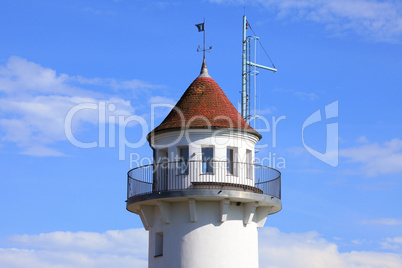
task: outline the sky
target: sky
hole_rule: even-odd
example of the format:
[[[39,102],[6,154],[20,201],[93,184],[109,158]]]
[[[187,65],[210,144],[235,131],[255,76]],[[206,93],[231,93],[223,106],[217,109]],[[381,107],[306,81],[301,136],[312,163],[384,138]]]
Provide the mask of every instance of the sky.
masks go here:
[[[196,48],[202,44],[202,35],[194,25],[206,21],[206,45],[213,48],[206,56],[209,73],[237,108],[240,100],[241,81],[242,17],[245,13],[249,23],[277,68],[277,73],[261,70],[258,79],[259,120],[256,126],[263,136],[256,159],[282,172],[282,211],[270,216],[259,234],[260,267],[402,267],[402,108],[400,104],[402,79],[402,5],[401,1],[350,0],[162,1],[106,0],[36,1],[4,0],[0,2],[0,116],[0,267],[147,267],[147,235],[138,216],[125,210],[127,172],[130,168],[151,163],[152,152],[144,136],[162,120],[199,73],[203,56]],[[259,46],[258,63],[270,66],[270,62]]]

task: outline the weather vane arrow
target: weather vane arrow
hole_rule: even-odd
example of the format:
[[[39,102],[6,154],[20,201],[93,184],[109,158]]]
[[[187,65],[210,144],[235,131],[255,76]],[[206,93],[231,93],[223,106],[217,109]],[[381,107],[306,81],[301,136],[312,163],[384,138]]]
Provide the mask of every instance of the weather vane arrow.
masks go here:
[[[212,48],[212,46],[210,46],[207,50],[205,47],[205,19],[204,17],[203,23],[195,24],[196,28],[197,26],[198,32],[203,32],[203,46],[202,50],[199,45],[196,52],[203,51],[203,57],[205,60],[205,51],[210,52]]]

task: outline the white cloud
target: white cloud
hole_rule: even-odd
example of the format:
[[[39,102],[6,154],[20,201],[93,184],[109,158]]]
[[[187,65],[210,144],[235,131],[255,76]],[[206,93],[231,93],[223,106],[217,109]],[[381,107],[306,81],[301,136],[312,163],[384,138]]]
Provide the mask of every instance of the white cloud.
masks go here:
[[[131,229],[122,231],[108,231],[104,233],[82,232],[73,233],[69,232],[56,232],[37,235],[24,235],[14,236],[8,239],[9,243],[14,245],[14,248],[4,248],[0,249],[0,267],[17,268],[27,267],[34,268],[42,268],[53,267],[64,268],[77,267],[84,268],[134,267],[143,268],[147,267],[148,235],[143,229]]]
[[[57,157],[64,156],[68,156],[62,152],[58,151],[55,149],[50,148],[39,145],[40,146],[35,145],[34,146],[30,146],[22,151],[21,154],[33,156],[53,156]]]
[[[0,66],[0,92],[4,92],[10,95],[20,95],[27,92],[42,93],[56,93],[58,94],[67,93],[71,90],[75,92],[74,88],[69,87],[66,83],[69,77],[65,74],[57,75],[55,71],[48,68],[44,68],[37,64],[22,58],[13,56],[9,58],[6,66]]]
[[[117,254],[128,254],[132,253],[135,255],[147,253],[148,233],[142,229],[130,229],[126,230],[111,230],[103,233],[89,232],[64,232],[60,231],[48,233],[42,233],[38,235],[15,235],[8,238],[9,243],[23,247],[36,249],[76,251],[83,252],[91,252],[95,251],[112,253]]]
[[[346,158],[353,163],[361,163],[360,172],[365,174],[369,176],[376,176],[382,174],[393,174],[402,172],[402,140],[396,138],[389,141],[385,142],[381,145],[377,143],[371,143],[355,147],[343,149],[339,151],[339,156]]]
[[[154,96],[150,98],[149,102],[151,105],[151,110],[153,111],[153,115],[154,119],[159,119],[162,118],[162,119],[166,117],[175,105],[177,103],[173,99],[161,96]],[[154,123],[158,123],[154,120],[150,119],[156,122]]]
[[[364,136],[360,136],[356,141],[360,143],[368,143],[369,142],[367,138]]]
[[[336,244],[327,241],[319,236],[316,232],[300,233],[281,233],[278,229],[266,227],[260,230],[259,241],[260,268],[303,268],[307,267],[312,268],[342,268],[346,267],[351,268],[393,268],[401,267],[402,263],[401,255],[394,253],[387,253],[368,251],[339,252]]]
[[[73,76],[68,78],[71,81],[75,81],[81,84],[93,85],[100,86],[104,86],[109,87],[116,90],[122,89],[131,90],[138,90],[151,89],[160,88],[161,86],[151,84],[138,79],[135,79],[127,81],[117,81],[116,79],[110,78],[87,78],[80,76]]]
[[[117,12],[110,11],[106,11],[99,9],[95,9],[91,7],[87,7],[81,10],[83,11],[83,12],[99,16],[100,15],[115,15],[116,13]]]
[[[173,108],[177,101],[174,101],[173,99],[161,96],[154,96],[150,98],[149,103],[152,104],[162,104],[170,106],[173,106],[170,108]]]
[[[257,0],[253,1],[241,0],[209,0],[212,2],[220,3],[239,4],[243,5],[253,3],[264,6],[267,9],[272,10],[277,9],[279,17],[283,18],[302,19],[313,21],[327,25],[327,28],[337,33],[342,33],[352,31],[369,39],[379,41],[390,41],[392,42],[400,40],[402,33],[402,5],[399,1],[351,0]]]
[[[288,93],[292,94],[296,96],[300,99],[303,100],[307,100],[314,101],[320,98],[314,93],[310,92],[294,91],[296,90],[282,89],[277,88],[273,90],[276,92],[279,92]]]
[[[363,136],[357,139],[358,145],[353,147],[339,149],[339,157],[341,157],[340,164],[346,174],[354,175],[358,174],[362,174],[366,176],[377,176],[385,174],[402,174],[402,140],[397,138],[381,143],[383,144],[375,143],[371,143]],[[295,157],[307,156],[308,152],[302,147],[292,147],[285,150]],[[352,163],[354,164],[352,169],[348,169],[347,163]],[[385,186],[386,182],[381,184]],[[376,187],[380,186],[378,183]],[[330,155],[332,155],[332,151]]]
[[[262,109],[259,110],[258,113],[260,116],[269,115],[273,114],[276,110],[277,112],[277,108],[273,106],[271,107],[266,107]]]
[[[400,251],[402,248],[402,237],[395,237],[393,238],[386,238],[384,242],[381,243],[382,248],[389,250]]]
[[[0,267],[17,268],[40,268],[54,267],[63,268],[78,267],[82,268],[125,267],[147,268],[148,234],[143,228],[137,229],[107,231],[103,233],[87,232],[55,232],[36,235],[15,235],[4,241],[11,247],[5,248],[0,248]],[[340,252],[335,244],[320,237],[316,232],[298,233],[282,233],[276,228],[266,227],[259,230],[259,255],[261,268],[306,268],[345,268],[392,268],[401,267],[402,263],[401,255],[394,253],[353,251],[344,253]],[[385,243],[401,245],[401,237],[386,239]]]
[[[386,218],[378,218],[380,219],[376,219],[366,220],[362,221],[363,224],[382,225],[390,225],[388,226],[397,225],[402,225],[402,219]]]
[[[18,57],[11,57],[5,66],[0,66],[0,120],[0,141],[13,143],[20,147],[24,154],[40,156],[63,156],[64,154],[51,146],[60,141],[66,141],[66,136],[64,126],[66,115],[73,107],[84,103],[95,104],[98,110],[83,109],[75,114],[72,128],[75,133],[79,131],[83,124],[89,124],[96,127],[97,123],[107,123],[99,115],[101,105],[105,104],[105,118],[112,116],[129,116],[135,111],[130,102],[118,97],[109,96],[96,92],[81,87],[87,85],[108,87],[109,91],[124,89],[136,91],[142,91],[158,87],[136,79],[128,81],[118,81],[114,79],[93,78],[89,79],[79,76],[69,76],[65,74],[57,74],[56,71]]]

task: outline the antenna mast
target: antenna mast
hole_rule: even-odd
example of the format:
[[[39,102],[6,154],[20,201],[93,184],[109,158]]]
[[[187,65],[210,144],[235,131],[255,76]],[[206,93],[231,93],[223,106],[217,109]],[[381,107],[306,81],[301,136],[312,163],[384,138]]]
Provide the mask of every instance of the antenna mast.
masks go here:
[[[261,65],[256,63],[256,54],[257,50],[256,43],[259,41],[259,37],[255,36],[247,36],[247,29],[249,25],[247,21],[245,14],[243,17],[243,42],[242,65],[242,80],[241,103],[241,114],[247,123],[250,123],[251,119],[254,119],[254,127],[255,129],[256,109],[256,76],[260,72],[258,72],[257,68],[263,69],[275,72],[277,72],[277,69]],[[251,76],[254,76],[254,104],[253,106],[254,110],[252,115],[251,113],[251,99],[249,98],[251,94]],[[254,41],[254,62],[251,61],[251,42]],[[255,67],[252,70],[251,67]]]

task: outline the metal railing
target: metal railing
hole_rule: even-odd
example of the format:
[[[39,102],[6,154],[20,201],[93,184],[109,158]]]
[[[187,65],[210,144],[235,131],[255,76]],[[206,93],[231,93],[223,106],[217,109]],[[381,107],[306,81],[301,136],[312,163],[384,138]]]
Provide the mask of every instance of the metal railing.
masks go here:
[[[153,192],[159,192],[192,189],[205,189],[221,187],[227,187],[238,190],[247,190],[276,197],[281,199],[281,173],[275,169],[260,165],[241,162],[223,161],[214,161],[210,160],[204,161],[186,161],[164,162],[147,165],[132,169],[128,172],[127,191],[127,198],[144,194],[149,194]]]

